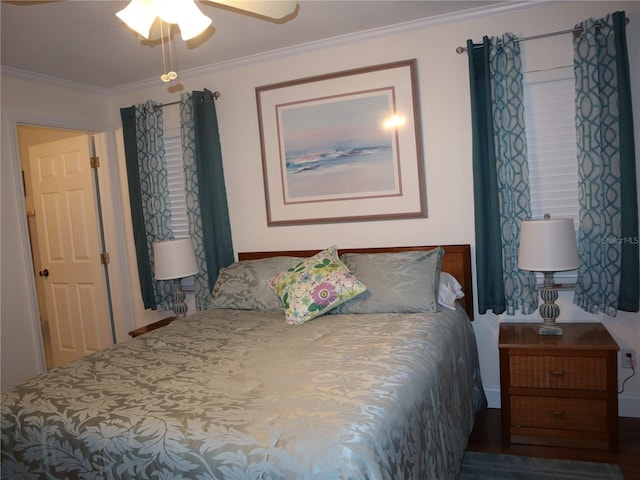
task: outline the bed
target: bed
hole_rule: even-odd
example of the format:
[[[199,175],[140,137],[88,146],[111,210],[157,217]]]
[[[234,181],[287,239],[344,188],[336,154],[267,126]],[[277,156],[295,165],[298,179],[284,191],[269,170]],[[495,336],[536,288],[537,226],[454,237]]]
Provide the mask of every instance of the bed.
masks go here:
[[[161,479],[456,479],[476,413],[486,407],[471,319],[473,310],[470,257],[468,245],[436,247],[240,253],[238,261],[220,272],[208,310],[176,320],[168,326],[104,350],[37,377],[2,394],[2,478]],[[313,277],[306,268],[329,273],[316,280],[315,290],[301,294],[303,281]],[[303,319],[298,311],[292,312],[307,294]],[[437,292],[450,289],[456,298],[443,299]]]

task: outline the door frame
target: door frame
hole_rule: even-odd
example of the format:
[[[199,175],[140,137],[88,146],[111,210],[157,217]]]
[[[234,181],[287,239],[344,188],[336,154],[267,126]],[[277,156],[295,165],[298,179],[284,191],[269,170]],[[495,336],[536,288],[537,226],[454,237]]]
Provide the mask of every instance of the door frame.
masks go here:
[[[72,359],[84,356],[94,349],[87,346],[96,345],[100,349],[116,343],[112,301],[110,293],[109,270],[101,260],[106,248],[104,241],[105,226],[103,221],[98,168],[94,168],[90,159],[96,157],[94,133],[20,124],[18,128],[25,194],[32,257],[36,271],[46,267],[54,273],[61,267],[57,282],[74,282],[75,275],[67,276],[77,267],[88,280],[95,281],[93,294],[85,299],[93,298],[98,318],[83,318],[81,301],[72,294],[70,317],[64,316],[60,318],[55,313],[56,294],[51,290],[54,280],[45,279],[41,271],[34,276],[38,301],[47,369],[63,365]],[[45,192],[50,188],[60,188],[60,181],[65,185],[83,186],[85,217],[85,227],[91,227],[85,233],[91,249],[85,252],[92,266],[77,264],[64,254],[61,266],[47,257],[47,245],[57,236],[55,231],[48,231],[46,216],[43,210],[42,198],[35,193],[43,194],[41,180],[46,183]],[[56,161],[69,148],[78,149],[79,170],[71,178],[55,176],[55,179],[38,179],[37,164],[39,155],[55,154]],[[60,328],[72,336],[67,338],[69,350],[60,345]],[[85,327],[91,325],[95,336],[83,337],[87,334],[77,322],[83,323]],[[65,229],[60,231],[60,235],[74,243],[74,234]],[[63,223],[70,212],[64,202],[60,206],[63,210]],[[67,189],[63,187],[58,193],[64,193]]]
[[[123,223],[123,208],[121,200],[114,131],[103,125],[94,125],[87,122],[81,124],[71,121],[37,115],[6,112],[8,135],[10,142],[9,148],[12,153],[10,161],[14,172],[14,182],[21,187],[16,189],[20,197],[17,202],[20,220],[18,227],[24,245],[22,262],[29,270],[31,280],[25,294],[31,315],[25,321],[30,323],[30,327],[36,337],[34,341],[39,347],[36,360],[42,372],[46,371],[46,365],[36,289],[33,261],[29,244],[30,240],[22,180],[22,160],[19,147],[18,126],[23,125],[55,129],[72,130],[94,135],[95,141],[96,155],[100,157],[101,165],[98,172],[99,192],[102,209],[105,248],[110,254],[111,262],[107,265],[113,320],[117,344],[129,340],[128,332],[135,327],[134,306],[130,295],[131,281],[126,268],[128,264],[125,230]]]

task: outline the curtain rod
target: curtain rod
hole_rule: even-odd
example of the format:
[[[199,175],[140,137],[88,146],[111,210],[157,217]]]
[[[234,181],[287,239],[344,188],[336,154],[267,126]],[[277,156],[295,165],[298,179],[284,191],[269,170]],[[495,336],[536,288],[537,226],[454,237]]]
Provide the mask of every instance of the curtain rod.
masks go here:
[[[172,105],[178,104],[181,102],[179,101],[173,101],[175,102],[171,102],[155,106],[156,109],[161,108]],[[211,99],[213,100],[217,100],[220,96],[221,95],[219,91],[216,91],[211,94]]]
[[[575,34],[579,32],[581,33],[584,29],[580,26],[574,28],[553,32],[546,33],[525,37],[519,38],[515,38],[513,42],[517,42],[542,38],[546,37],[559,35],[564,34],[571,33]],[[456,48],[456,53],[461,54],[467,51],[466,47],[460,46]],[[630,23],[629,22],[629,18],[626,18],[626,24]],[[478,45],[478,49],[479,47],[482,45]]]

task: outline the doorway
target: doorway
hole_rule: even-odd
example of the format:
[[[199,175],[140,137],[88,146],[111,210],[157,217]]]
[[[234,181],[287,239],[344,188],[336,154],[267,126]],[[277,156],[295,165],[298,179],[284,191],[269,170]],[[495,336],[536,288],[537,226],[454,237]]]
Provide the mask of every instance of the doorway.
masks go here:
[[[87,132],[26,125],[17,125],[27,220],[46,366],[50,369],[111,345],[115,339],[104,248],[97,176],[91,166],[92,138]]]

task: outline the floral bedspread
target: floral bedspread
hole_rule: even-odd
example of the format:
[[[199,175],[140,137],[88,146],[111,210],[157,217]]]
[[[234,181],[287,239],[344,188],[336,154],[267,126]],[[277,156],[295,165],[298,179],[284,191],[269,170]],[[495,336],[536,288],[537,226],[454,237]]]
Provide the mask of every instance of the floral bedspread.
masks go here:
[[[1,394],[2,478],[161,479],[433,479],[456,478],[476,411],[487,405],[480,379],[476,345],[470,322],[462,311],[419,314],[326,315],[301,326],[286,325],[283,315],[237,310],[211,310],[175,321],[171,325],[97,353],[33,379]]]

